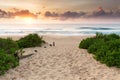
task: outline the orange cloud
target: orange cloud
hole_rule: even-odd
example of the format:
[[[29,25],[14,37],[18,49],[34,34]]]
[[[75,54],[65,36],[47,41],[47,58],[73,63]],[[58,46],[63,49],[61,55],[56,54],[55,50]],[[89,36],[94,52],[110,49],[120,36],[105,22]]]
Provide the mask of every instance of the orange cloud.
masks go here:
[[[25,17],[30,17],[36,19],[37,18],[37,14],[36,16],[33,12],[32,14],[29,10],[20,10],[22,11],[18,11],[14,13],[14,16]]]

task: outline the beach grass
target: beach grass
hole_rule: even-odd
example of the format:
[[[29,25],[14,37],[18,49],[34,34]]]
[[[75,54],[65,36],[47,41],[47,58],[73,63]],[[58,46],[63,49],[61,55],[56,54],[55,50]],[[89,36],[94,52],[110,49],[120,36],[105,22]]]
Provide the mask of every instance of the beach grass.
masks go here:
[[[0,75],[4,74],[8,69],[15,67],[19,65],[19,61],[17,57],[14,56],[15,53],[19,48],[16,42],[9,38],[5,39],[0,38]]]
[[[1,38],[0,39],[0,75],[4,74],[5,72],[11,68],[13,68],[19,65],[19,56],[18,53],[19,55],[18,50],[22,51],[21,50],[21,49],[31,47],[41,46],[44,42],[45,44],[45,41],[41,38],[43,37],[40,37],[36,34],[30,34],[26,36],[16,41],[15,41],[10,38],[5,39]]]
[[[80,42],[79,47],[80,48],[87,49],[89,53],[90,53],[94,54],[94,58],[102,63],[106,64],[108,66],[113,66],[120,67],[120,36],[116,34],[108,34],[96,33],[96,36],[94,37],[85,39]]]
[[[43,37],[41,37],[36,34],[30,34],[16,41],[17,43],[20,48],[24,48],[33,47],[40,46],[44,43],[46,42],[41,38]]]

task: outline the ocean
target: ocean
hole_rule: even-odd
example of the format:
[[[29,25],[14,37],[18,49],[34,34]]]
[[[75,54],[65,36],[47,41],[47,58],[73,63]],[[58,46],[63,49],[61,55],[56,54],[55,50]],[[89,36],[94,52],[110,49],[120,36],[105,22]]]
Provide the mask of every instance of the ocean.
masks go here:
[[[0,35],[26,35],[32,33],[36,33],[40,35],[56,35],[71,36],[86,35],[95,35],[96,32],[100,32],[104,34],[106,34],[115,33],[120,35],[120,24],[0,24]]]

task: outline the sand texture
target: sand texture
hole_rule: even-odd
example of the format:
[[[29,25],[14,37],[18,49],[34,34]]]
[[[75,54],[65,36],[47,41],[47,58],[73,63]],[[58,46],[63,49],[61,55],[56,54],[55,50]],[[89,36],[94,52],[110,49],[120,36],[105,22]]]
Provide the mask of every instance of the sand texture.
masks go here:
[[[53,42],[53,40],[56,44],[56,46],[54,46],[50,47],[49,45],[45,45],[41,47],[29,48],[23,50],[25,51],[24,55],[30,54],[34,54],[31,56],[20,60],[20,66],[17,67],[13,69],[10,69],[5,75],[1,76],[0,75],[0,80],[120,80],[120,69],[114,67],[110,67],[110,68],[105,65],[98,62],[93,58],[92,54],[89,54],[86,50],[78,48],[79,42],[86,37],[81,36],[77,37],[68,37],[62,36],[64,37],[56,36],[44,36],[44,40],[46,40],[49,44]],[[37,50],[37,52],[34,51]]]

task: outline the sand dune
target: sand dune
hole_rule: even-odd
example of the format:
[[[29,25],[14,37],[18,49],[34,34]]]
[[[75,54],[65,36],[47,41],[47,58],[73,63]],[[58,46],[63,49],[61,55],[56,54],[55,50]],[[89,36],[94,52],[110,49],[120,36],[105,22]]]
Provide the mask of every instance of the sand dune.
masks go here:
[[[79,42],[86,37],[78,36],[80,37],[72,37],[48,36],[44,36],[44,38],[48,43],[52,43],[53,41],[57,44],[56,45],[55,47],[51,47],[47,45],[45,45],[42,47],[29,48],[25,49],[25,51],[24,55],[31,54],[31,53],[35,54],[29,57],[20,60],[20,66],[17,67],[17,68],[9,70],[5,75],[1,76],[0,75],[0,80],[120,80],[120,69],[119,69],[112,67],[110,68],[105,65],[100,63],[93,59],[92,55],[88,53],[87,52],[86,50],[78,48]],[[33,51],[36,50],[37,50],[37,52]],[[46,46],[46,48],[43,47]]]

